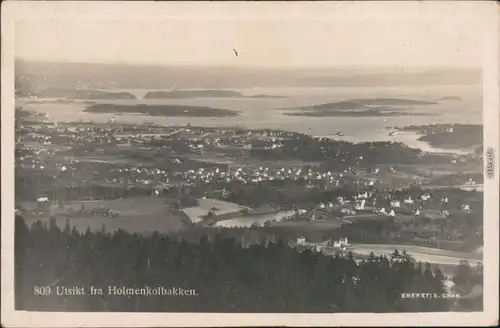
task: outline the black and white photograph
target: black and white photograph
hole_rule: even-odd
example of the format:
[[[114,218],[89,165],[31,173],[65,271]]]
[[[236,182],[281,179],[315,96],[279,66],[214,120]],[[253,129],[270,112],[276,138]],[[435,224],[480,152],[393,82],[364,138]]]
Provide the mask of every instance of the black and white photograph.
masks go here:
[[[40,319],[44,326],[91,326],[81,315],[98,314],[98,326],[146,325],[148,316],[159,326],[304,325],[391,324],[389,313],[405,325],[432,324],[498,324],[498,82],[498,9],[493,2],[421,2],[229,3],[77,2],[27,3],[3,5],[2,56],[2,304],[9,293],[9,315]],[[6,327],[37,324],[36,319],[5,320]]]

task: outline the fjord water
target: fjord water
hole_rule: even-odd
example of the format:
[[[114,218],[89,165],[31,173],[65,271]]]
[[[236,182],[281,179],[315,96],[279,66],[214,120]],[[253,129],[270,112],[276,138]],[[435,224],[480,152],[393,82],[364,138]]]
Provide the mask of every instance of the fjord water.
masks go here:
[[[143,99],[146,92],[156,90],[132,89],[117,89],[108,91],[129,92],[138,98],[130,100],[95,100],[99,103],[132,104],[175,104],[212,107],[239,111],[241,116],[204,118],[200,117],[166,117],[130,114],[117,115],[82,112],[88,106],[81,101],[65,104],[57,104],[53,103],[37,104],[24,99],[17,99],[17,105],[27,109],[48,114],[51,121],[82,121],[107,122],[111,117],[122,123],[152,122],[164,125],[177,125],[208,126],[281,129],[318,136],[335,138],[353,142],[390,140],[403,142],[413,147],[428,151],[441,151],[432,148],[425,143],[417,140],[418,136],[406,133],[389,136],[387,128],[438,123],[459,123],[482,124],[482,95],[480,86],[428,85],[424,87],[415,86],[407,87],[259,87],[240,89],[223,89],[238,91],[246,96],[259,95],[283,96],[283,98],[225,98],[213,97],[182,99]],[[280,109],[329,103],[364,98],[392,98],[433,101],[438,104],[424,105],[405,105],[393,106],[394,110],[402,112],[429,113],[434,115],[377,117],[324,117],[288,116]],[[343,132],[344,136],[338,137],[336,132]],[[446,97],[459,97],[456,99],[446,99]]]

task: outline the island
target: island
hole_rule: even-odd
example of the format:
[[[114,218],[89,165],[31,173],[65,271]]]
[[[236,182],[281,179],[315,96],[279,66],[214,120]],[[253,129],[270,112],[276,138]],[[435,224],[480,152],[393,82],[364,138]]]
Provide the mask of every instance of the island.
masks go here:
[[[281,110],[302,110],[306,111],[319,110],[326,110],[330,111],[335,110],[340,111],[347,110],[351,110],[358,109],[356,110],[369,109],[374,108],[374,106],[389,106],[422,105],[430,105],[437,104],[436,102],[407,99],[385,98],[374,98],[370,99],[356,99],[322,104],[302,107],[285,108],[281,108]]]
[[[264,99],[269,98],[273,98],[277,99],[288,98],[285,96],[275,95],[257,94],[255,95],[246,96],[246,98],[262,98]]]
[[[480,147],[483,142],[483,129],[482,125],[466,124],[434,124],[432,125],[414,125],[401,128],[396,128],[401,131],[406,131],[415,132],[422,135],[418,140],[426,142],[432,146],[437,148],[448,149],[474,149]]]
[[[388,111],[384,111],[377,109],[370,109],[366,110],[362,110],[336,111],[330,110],[314,111],[296,112],[292,112],[284,113],[284,115],[289,116],[298,116],[321,117],[379,117],[402,116],[433,116],[438,114],[432,113],[422,113],[408,112]]]
[[[92,100],[97,99],[135,99],[135,96],[127,92],[110,92],[98,90],[82,89],[67,89],[49,88],[33,93],[33,96],[40,98],[53,98],[76,99]]]
[[[372,98],[370,99],[356,99],[322,104],[302,107],[282,108],[279,110],[288,111],[283,115],[292,116],[332,117],[363,117],[386,116],[428,116],[437,115],[434,113],[424,113],[406,112],[407,108],[396,108],[391,106],[431,105],[437,102],[407,99],[387,98]]]
[[[448,100],[461,100],[463,99],[457,96],[443,96],[445,97],[442,97],[439,99],[443,101]]]
[[[237,97],[243,97],[243,95],[239,92],[228,90],[173,90],[169,91],[152,91],[147,93],[144,98],[147,99],[157,99],[180,98],[184,98],[207,97],[228,97],[232,98]]]
[[[144,98],[147,99],[178,99],[201,98],[206,97],[229,98],[285,98],[282,96],[266,95],[260,94],[247,96],[239,92],[231,90],[173,90],[169,91],[152,91],[147,93]]]
[[[408,99],[392,98],[371,98],[367,99],[358,99],[347,101],[351,102],[369,106],[378,105],[386,106],[395,105],[432,105],[437,103],[433,101],[428,101]]]
[[[180,116],[187,117],[185,116],[194,117],[218,117],[239,116],[239,113],[235,111],[226,109],[220,109],[202,106],[172,105],[148,105],[144,104],[130,105],[104,104],[95,104],[85,109],[84,112],[101,113],[111,113],[118,114],[129,113],[144,114],[152,116]]]

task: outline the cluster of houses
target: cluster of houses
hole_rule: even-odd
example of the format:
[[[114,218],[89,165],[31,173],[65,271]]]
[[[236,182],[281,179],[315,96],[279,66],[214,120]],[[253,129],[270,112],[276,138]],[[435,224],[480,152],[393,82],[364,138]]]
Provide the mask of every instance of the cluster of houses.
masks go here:
[[[109,170],[106,182],[112,182],[149,185],[160,190],[154,194],[159,195],[160,191],[171,184],[177,184],[182,183],[198,185],[201,184],[216,184],[220,182],[226,183],[237,182],[244,184],[258,184],[266,181],[281,180],[302,180],[311,183],[322,182],[334,186],[349,182],[344,177],[343,173],[321,172],[310,169],[304,171],[300,168],[273,168],[262,166],[255,168],[249,166],[234,168],[229,167],[224,169],[219,167],[192,169],[185,171],[168,172],[165,168],[148,168],[137,166],[130,167],[116,168]],[[177,157],[170,161],[177,163],[181,162]],[[70,165],[64,165],[66,169],[60,168],[62,171],[68,169]]]
[[[98,216],[109,217],[109,218],[118,216],[119,215],[110,208],[106,207],[99,207],[91,209],[90,214],[90,215],[94,216]]]
[[[311,243],[307,242],[305,237],[301,236],[302,237],[298,237],[296,241],[296,245],[304,247],[312,248],[320,252],[326,249],[330,249],[334,251],[336,250],[341,251],[346,251],[349,245],[347,237],[341,237],[337,240],[333,240],[331,239],[318,244],[319,243]]]
[[[260,166],[259,168],[246,167],[230,168],[223,170],[216,168],[212,170],[208,170],[201,168],[197,170],[191,170],[178,174],[190,182],[212,183],[220,181],[226,182],[239,181],[243,183],[257,183],[265,181],[282,180],[306,180],[310,181],[325,180],[338,185],[342,179],[343,175],[330,172],[315,172],[311,169],[305,172],[300,168],[272,168]]]
[[[242,167],[218,166],[208,168],[188,169],[172,172],[164,168],[147,168],[135,165],[123,166],[106,170],[106,176],[102,177],[103,182],[138,185],[148,185],[153,190],[152,195],[159,196],[163,190],[177,184],[190,184],[194,185],[238,182],[244,184],[257,184],[268,181],[279,180],[297,180],[306,181],[307,186],[329,186],[333,187],[343,184],[354,183],[367,189],[379,183],[377,179],[353,177],[349,168],[340,173],[316,168],[293,167],[249,166]],[[238,145],[245,145],[251,140],[260,140],[279,148],[280,141],[289,137],[289,133],[276,131],[240,132],[229,129],[218,129],[208,130],[200,128],[171,127],[162,135],[147,132],[156,132],[153,127],[136,129],[129,135],[118,133],[129,132],[130,128],[117,128],[112,125],[96,126],[87,124],[80,126],[51,124],[30,132],[41,135],[42,140],[51,140],[54,131],[73,136],[78,139],[86,138],[92,142],[106,142],[111,140],[128,141],[133,139],[140,143],[159,138],[176,136],[189,142],[189,147],[202,149],[207,145],[219,147],[226,147],[231,144]],[[380,196],[370,191],[364,191],[349,199],[340,196],[334,201],[319,204],[313,209],[297,209],[296,215],[303,217],[312,212],[309,218],[314,219],[321,216],[316,216],[314,210],[329,211],[339,211],[343,216],[355,215],[359,212],[369,212],[394,217],[403,209],[411,209],[413,215],[418,216],[423,212],[421,204],[431,200],[431,193],[425,192],[415,198],[405,196],[398,199],[385,198],[380,202]],[[68,163],[55,163],[55,168],[61,172],[73,172],[83,167],[76,161],[68,161]],[[27,158],[31,167],[43,170],[47,164],[39,162],[36,158]],[[442,205],[441,214],[444,218],[449,215],[449,209]],[[469,204],[462,204],[461,211],[470,212],[471,208]],[[182,164],[182,160],[178,158],[170,158],[172,164]],[[448,197],[443,197],[441,201],[443,205],[448,203]],[[377,175],[381,169],[375,168],[370,173]],[[470,178],[466,184],[476,184]]]
[[[252,149],[252,145],[256,142],[270,143],[269,149],[275,149],[282,146],[280,141],[288,136],[288,132],[266,131],[251,131],[243,133],[232,129],[214,129],[183,127],[162,127],[158,129],[152,125],[146,126],[133,126],[118,124],[113,121],[107,124],[87,124],[77,125],[73,123],[51,124],[41,124],[23,129],[29,139],[38,140],[37,137],[49,141],[53,137],[70,142],[76,142],[83,141],[87,144],[123,147],[133,145],[146,146],[152,141],[164,141],[163,147],[169,147],[169,141],[177,142],[183,141],[193,153],[201,154],[206,149],[222,149],[226,148],[245,149]]]
[[[330,201],[326,203],[321,202],[312,208],[294,208],[294,214],[288,219],[299,218],[306,220],[311,220],[322,219],[340,216],[342,217],[355,216],[358,214],[363,215],[370,213],[391,217],[395,217],[401,214],[406,215],[412,215],[416,217],[433,212],[433,210],[424,211],[423,204],[431,199],[431,194],[423,191],[418,200],[409,196],[405,196],[400,199],[384,199],[387,205],[383,206],[377,205],[377,198],[375,194],[366,191],[359,193],[350,199],[343,197],[337,197],[336,201]],[[443,218],[449,217],[450,213],[446,205],[449,197],[443,196],[440,203],[440,216]],[[460,210],[467,213],[471,213],[471,206],[466,203],[460,206]]]
[[[85,214],[93,216],[114,217],[118,216],[118,214],[110,208],[102,206],[93,208],[87,211],[83,206],[75,212],[72,207],[69,208],[71,214]],[[43,212],[51,209],[52,203],[48,196],[41,196],[37,198],[36,205],[36,211]]]

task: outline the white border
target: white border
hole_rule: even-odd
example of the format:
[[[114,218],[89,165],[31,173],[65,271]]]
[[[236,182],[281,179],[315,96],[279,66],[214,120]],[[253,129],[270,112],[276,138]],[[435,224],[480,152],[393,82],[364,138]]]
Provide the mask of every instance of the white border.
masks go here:
[[[453,326],[498,325],[498,281],[499,191],[499,59],[499,7],[493,2],[466,1],[457,2],[348,2],[296,3],[212,3],[104,2],[2,2],[2,41],[1,64],[2,108],[1,112],[2,162],[1,178],[2,184],[2,223],[1,255],[2,270],[1,285],[2,327],[64,327],[77,326],[84,327],[157,326],[198,327],[219,326],[402,326],[426,325]],[[363,314],[217,314],[195,313],[72,313],[14,311],[13,294],[13,254],[14,198],[13,194],[14,172],[14,140],[13,135],[14,95],[14,20],[19,19],[75,19],[173,19],[195,20],[218,19],[278,19],[282,17],[297,19],[309,18],[320,19],[361,19],[375,16],[381,19],[404,19],[405,14],[416,13],[425,18],[440,17],[447,15],[472,19],[483,27],[482,42],[484,52],[483,73],[483,106],[485,147],[492,147],[495,151],[495,180],[485,178],[484,189],[484,220],[485,240],[484,251],[485,287],[484,312],[478,313]]]

